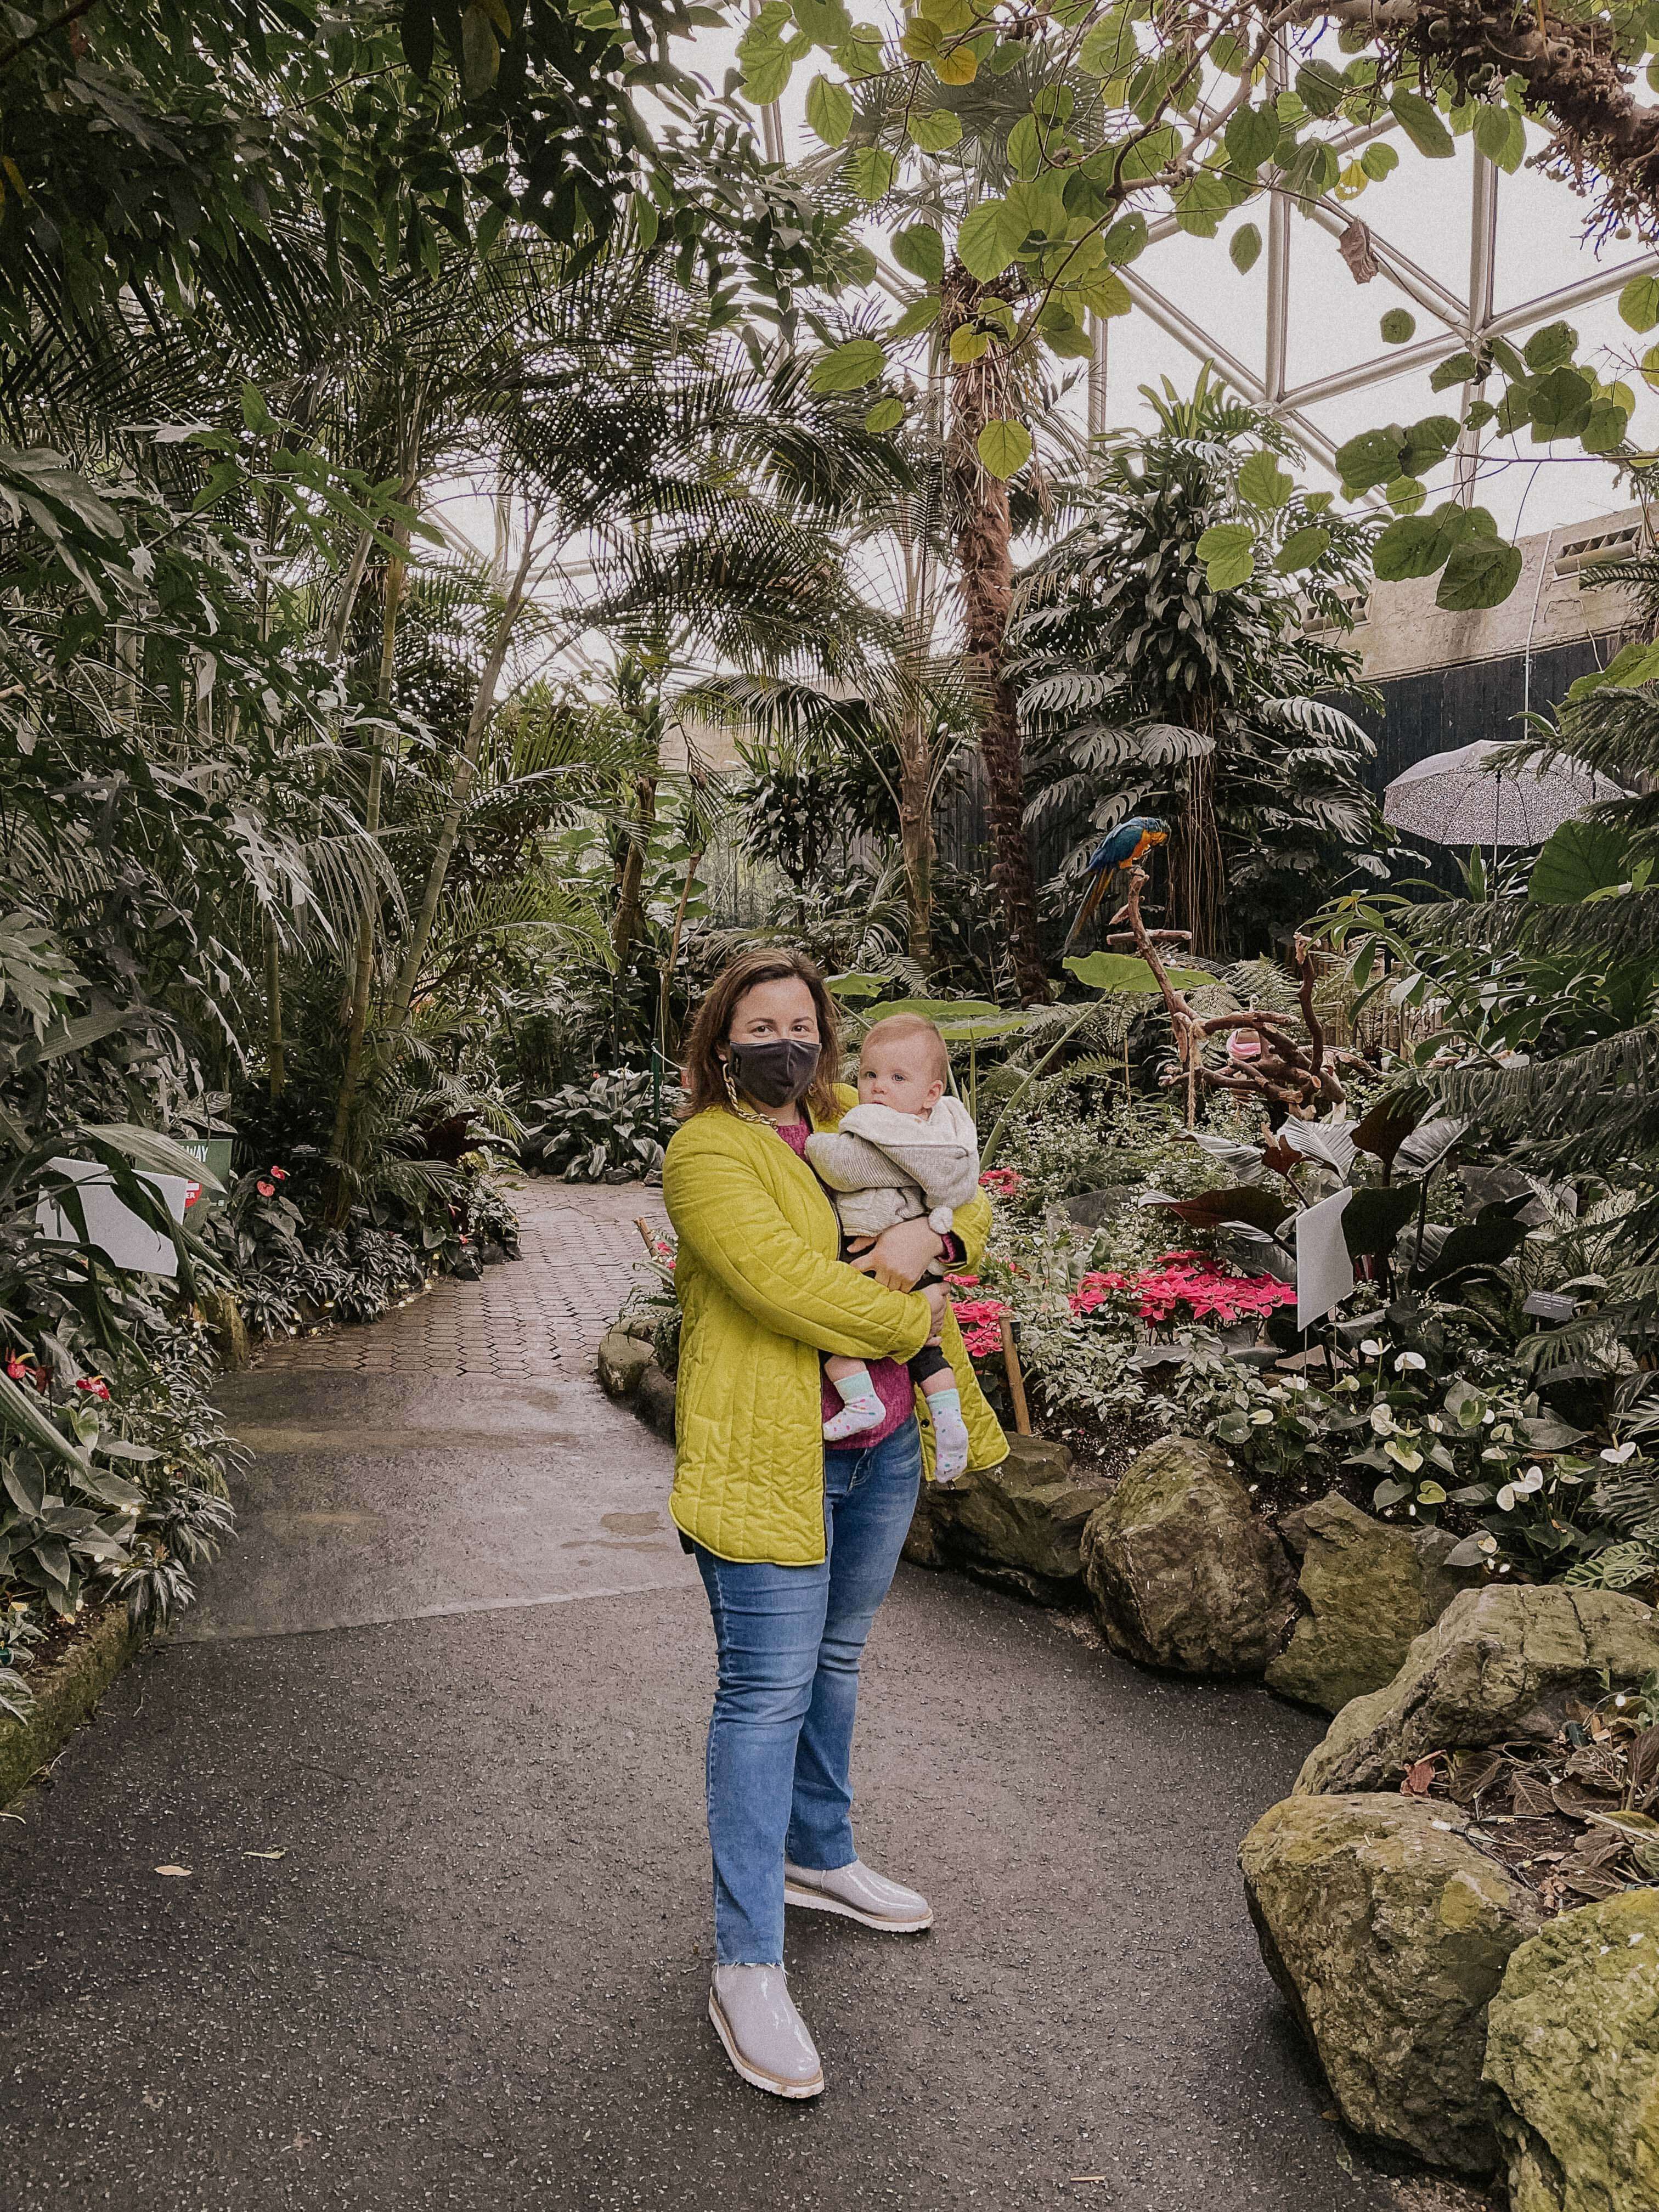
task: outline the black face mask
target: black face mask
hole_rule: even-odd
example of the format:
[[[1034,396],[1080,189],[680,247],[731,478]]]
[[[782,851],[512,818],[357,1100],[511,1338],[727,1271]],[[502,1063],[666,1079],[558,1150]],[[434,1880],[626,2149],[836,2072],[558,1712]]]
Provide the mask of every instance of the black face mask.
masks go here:
[[[779,1108],[804,1096],[817,1068],[822,1049],[820,1044],[797,1039],[785,1039],[732,1048],[728,1067],[739,1087],[759,1103]]]

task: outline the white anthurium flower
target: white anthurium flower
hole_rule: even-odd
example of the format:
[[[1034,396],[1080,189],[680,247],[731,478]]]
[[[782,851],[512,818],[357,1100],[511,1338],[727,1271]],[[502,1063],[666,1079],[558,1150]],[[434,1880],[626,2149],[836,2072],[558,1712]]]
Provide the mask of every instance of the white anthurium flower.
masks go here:
[[[1369,1418],[1371,1429],[1376,1435],[1387,1437],[1394,1433],[1395,1425],[1391,1407],[1386,1402],[1377,1401],[1371,1407]]]
[[[1401,1372],[1425,1370],[1427,1363],[1424,1356],[1407,1351],[1398,1354],[1394,1362],[1395,1372]]]
[[[1604,1449],[1599,1454],[1600,1459],[1606,1463],[1615,1466],[1623,1466],[1637,1453],[1638,1446],[1633,1443],[1627,1443]]]
[[[1358,1348],[1363,1355],[1369,1357],[1382,1357],[1384,1346],[1376,1340],[1369,1338],[1361,1341]]]
[[[1519,1498],[1534,1494],[1542,1488],[1544,1478],[1541,1468],[1535,1464],[1528,1468],[1525,1474],[1504,1486],[1498,1492],[1497,1502],[1501,1510],[1510,1511]]]

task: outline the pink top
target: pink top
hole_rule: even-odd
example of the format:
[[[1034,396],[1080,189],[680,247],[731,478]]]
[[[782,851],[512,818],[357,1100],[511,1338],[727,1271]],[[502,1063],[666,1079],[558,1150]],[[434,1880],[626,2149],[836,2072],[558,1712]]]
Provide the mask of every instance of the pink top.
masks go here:
[[[904,1364],[890,1358],[866,1361],[871,1381],[884,1407],[884,1419],[876,1427],[861,1432],[842,1449],[865,1449],[894,1434],[915,1412],[914,1385]],[[805,1121],[775,1126],[780,1136],[800,1158],[806,1160],[805,1146],[811,1128]],[[827,1377],[823,1382],[823,1417],[827,1419],[842,1410],[843,1401]]]

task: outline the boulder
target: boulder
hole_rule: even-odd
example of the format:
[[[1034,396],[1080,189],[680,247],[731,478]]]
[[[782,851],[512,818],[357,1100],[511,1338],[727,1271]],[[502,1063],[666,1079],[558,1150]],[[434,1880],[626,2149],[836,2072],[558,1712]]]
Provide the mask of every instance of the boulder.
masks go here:
[[[1270,1809],[1244,1838],[1239,1862],[1264,1959],[1316,2049],[1343,2117],[1358,2133],[1408,2148],[1430,2162],[1461,2173],[1486,2174],[1498,2164],[1499,2149],[1481,2079],[1486,2011],[1511,1956],[1541,1924],[1535,1900],[1465,1838],[1462,1816],[1436,1802],[1378,1795],[1290,1798]]]
[[[1413,1642],[1401,1671],[1386,1688],[1348,1702],[1305,1762],[1294,1786],[1297,1793],[1386,1790],[1397,1785],[1409,1766],[1433,1751],[1484,1747],[1519,1738],[1547,1741],[1559,1727],[1571,1702],[1604,1696],[1603,1677],[1615,1687],[1636,1685],[1659,1669],[1659,1623],[1652,1608],[1632,1597],[1601,1590],[1504,1583],[1464,1592],[1452,1601],[1436,1625]]]
[[[676,1438],[676,1382],[652,1360],[643,1369],[635,1399],[635,1407],[641,1419],[660,1437],[672,1444]]]
[[[602,1386],[613,1399],[632,1398],[653,1357],[653,1344],[648,1338],[640,1338],[619,1325],[612,1327],[601,1340],[597,1357],[597,1372]]]
[[[1444,1562],[1458,1540],[1441,1528],[1383,1523],[1334,1492],[1282,1521],[1279,1534],[1302,1561],[1298,1590],[1304,1607],[1287,1648],[1267,1666],[1265,1680],[1272,1689],[1334,1713],[1352,1698],[1382,1688],[1397,1674],[1413,1638],[1433,1626],[1455,1596],[1482,1578],[1482,1570],[1450,1570]]]
[[[197,1304],[203,1322],[212,1338],[221,1364],[228,1370],[247,1367],[252,1358],[251,1340],[244,1315],[234,1294],[224,1287],[204,1285],[198,1289]]]
[[[1277,1538],[1255,1513],[1246,1492],[1219,1451],[1208,1443],[1175,1435],[1140,1453],[1086,1523],[1081,1548],[1085,1578],[1111,1648],[1139,1662],[1193,1674],[1260,1674],[1279,1650],[1296,1612],[1295,1589],[1289,1564]]]
[[[1042,1438],[1010,1436],[1007,1458],[991,1468],[968,1472],[949,1485],[924,1484],[916,1516],[927,1533],[919,1534],[908,1555],[927,1564],[956,1565],[976,1571],[1008,1571],[997,1577],[1040,1601],[1054,1602],[1073,1595],[1082,1570],[1080,1540],[1090,1516],[1110,1493],[1105,1479],[1076,1472],[1065,1445]]]
[[[1485,2078],[1498,2094],[1496,2129],[1508,2157],[1511,2212],[1656,2212],[1659,2205],[1659,1889],[1631,1889],[1559,1917],[1513,1954],[1490,2010]]]

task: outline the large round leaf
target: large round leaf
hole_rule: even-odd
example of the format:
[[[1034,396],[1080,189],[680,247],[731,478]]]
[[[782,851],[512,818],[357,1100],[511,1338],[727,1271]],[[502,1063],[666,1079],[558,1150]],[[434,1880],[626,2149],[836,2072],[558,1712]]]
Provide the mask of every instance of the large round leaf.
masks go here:
[[[812,367],[810,381],[814,391],[822,393],[842,392],[857,390],[881,378],[886,365],[886,356],[879,342],[868,337],[853,339],[819,356]]]
[[[1109,994],[1158,994],[1159,987],[1146,963],[1139,956],[1097,951],[1085,957],[1068,956],[1064,964],[1085,988]],[[1218,978],[1201,970],[1167,967],[1165,971],[1173,988],[1182,991],[1213,987]]]
[[[979,434],[975,447],[981,463],[991,474],[1004,480],[1017,475],[1030,459],[1032,446],[1030,433],[1020,422],[1000,416],[987,422]]]
[[[1571,819],[1559,826],[1541,848],[1530,879],[1528,896],[1535,902],[1557,906],[1575,905],[1626,881],[1628,872],[1626,836],[1618,830],[1604,823]]]
[[[1453,549],[1436,596],[1436,604],[1444,610],[1461,611],[1490,608],[1500,604],[1511,593],[1522,573],[1522,556],[1519,548],[1485,536],[1468,540]]]

